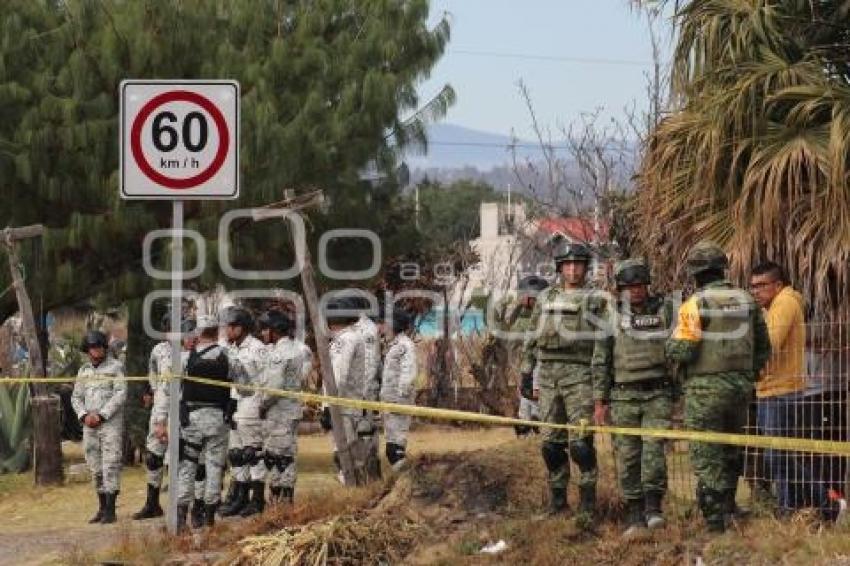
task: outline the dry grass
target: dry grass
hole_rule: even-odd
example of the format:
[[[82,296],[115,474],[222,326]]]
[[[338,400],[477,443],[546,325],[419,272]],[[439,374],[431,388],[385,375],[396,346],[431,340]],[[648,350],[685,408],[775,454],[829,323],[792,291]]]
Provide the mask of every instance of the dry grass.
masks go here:
[[[540,519],[547,500],[544,471],[537,439],[515,440],[510,430],[423,428],[414,432],[410,448],[415,458],[410,470],[365,489],[345,489],[333,477],[328,438],[308,435],[301,439],[299,486],[295,506],[274,509],[254,520],[223,521],[210,533],[179,538],[168,537],[155,523],[146,528],[125,519],[116,527],[80,527],[81,511],[76,512],[76,527],[55,564],[90,564],[108,560],[128,564],[159,564],[176,559],[184,564],[323,564],[397,563],[416,564],[692,564],[700,560],[707,564],[850,564],[850,531],[819,524],[811,515],[801,514],[790,521],[777,521],[764,515],[741,523],[721,537],[709,537],[687,498],[688,487],[683,476],[667,506],[668,528],[628,543],[621,541],[621,512],[614,483],[610,447],[600,441],[599,451],[603,466],[599,492],[601,519],[593,533],[578,528],[571,519]],[[45,508],[40,499],[18,490],[20,479],[3,478],[0,484],[0,513],[6,514],[26,499],[45,522]],[[57,495],[66,498],[90,498],[90,486],[63,487]],[[503,539],[508,549],[494,557],[480,554],[482,546]],[[125,485],[142,481],[141,469],[130,472]],[[91,543],[90,534],[99,534],[106,546]],[[32,541],[38,533],[35,528],[27,533]],[[123,505],[124,516],[136,506]],[[570,491],[571,503],[576,502],[576,492]]]

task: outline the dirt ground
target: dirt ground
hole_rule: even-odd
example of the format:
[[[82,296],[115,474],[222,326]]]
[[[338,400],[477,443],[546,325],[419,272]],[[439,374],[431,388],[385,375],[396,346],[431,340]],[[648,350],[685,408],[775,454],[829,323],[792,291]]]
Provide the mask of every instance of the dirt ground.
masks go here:
[[[6,526],[0,535],[0,564],[162,564],[185,565],[218,564],[267,565],[300,564],[542,564],[678,565],[683,564],[825,564],[850,565],[850,528],[821,524],[810,512],[779,521],[760,509],[719,537],[709,537],[687,494],[689,481],[683,452],[671,451],[671,493],[666,505],[668,527],[626,543],[620,537],[623,527],[608,442],[600,442],[600,516],[592,530],[582,529],[572,517],[544,518],[546,499],[545,474],[537,439],[517,440],[510,429],[457,429],[432,427],[413,432],[410,469],[365,488],[344,488],[335,481],[327,436],[303,436],[300,443],[298,487],[295,506],[277,508],[256,519],[224,521],[211,532],[175,539],[164,534],[162,521],[132,522],[128,516],[142,504],[144,481],[141,468],[125,471],[119,522],[116,526],[88,526],[85,521],[93,510],[91,487],[83,483],[48,489],[33,489],[27,476],[0,479],[0,512]],[[481,551],[494,544],[502,549],[493,555]],[[572,486],[569,499],[575,504],[576,494]]]
[[[144,468],[140,467],[125,468],[122,474],[122,485],[118,508],[119,521],[114,525],[88,525],[87,521],[96,509],[96,500],[90,483],[69,483],[61,487],[34,487],[31,475],[0,476],[0,515],[3,527],[0,531],[0,565],[56,564],[82,562],[81,558],[129,541],[149,537],[154,541],[164,530],[164,520],[132,521],[129,517],[143,505],[145,494]],[[303,435],[299,442],[299,459],[298,496],[311,499],[339,489],[332,463],[329,438],[323,435]],[[448,429],[426,429],[412,432],[411,454],[451,452],[496,445],[511,440],[512,432],[504,430],[470,432]],[[63,447],[67,464],[81,463],[83,459],[79,445],[65,443]]]

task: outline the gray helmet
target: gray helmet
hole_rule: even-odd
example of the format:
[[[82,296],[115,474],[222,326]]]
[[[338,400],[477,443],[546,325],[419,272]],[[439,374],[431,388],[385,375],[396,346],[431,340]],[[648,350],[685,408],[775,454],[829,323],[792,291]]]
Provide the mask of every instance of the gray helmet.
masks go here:
[[[531,275],[521,279],[518,284],[518,291],[523,292],[528,292],[532,293],[536,292],[540,292],[548,288],[549,285],[547,280],[542,277],[535,275]]]
[[[393,333],[400,333],[409,330],[413,325],[415,319],[413,315],[404,309],[394,309],[392,313],[392,327]]]
[[[263,313],[258,319],[258,325],[260,329],[269,328],[283,335],[287,334],[291,327],[291,321],[287,315],[277,310],[271,310]]]
[[[688,252],[686,260],[687,272],[690,276],[695,276],[701,273],[712,270],[725,270],[728,266],[728,259],[724,251],[719,245],[712,241],[708,240],[703,240],[693,246]]]
[[[223,311],[221,318],[222,324],[226,325],[239,326],[249,332],[253,329],[254,323],[253,318],[249,312],[245,309],[240,307],[229,307]]]
[[[196,327],[196,321],[192,318],[182,318],[180,326],[180,332],[183,334],[187,334],[193,332]],[[162,317],[161,322],[161,326],[164,331],[169,331],[171,326],[171,312],[166,312]]]
[[[83,352],[87,352],[92,348],[97,347],[108,348],[108,340],[105,334],[99,331],[87,331],[81,342],[80,350]]]
[[[358,297],[342,295],[333,297],[326,302],[324,308],[324,316],[327,321],[348,322],[357,321],[363,310],[361,301]]]
[[[651,279],[649,269],[645,262],[642,258],[630,258],[616,263],[614,271],[615,280],[617,287],[633,285],[648,285]]]
[[[592,257],[592,253],[589,247],[583,243],[576,243],[564,242],[557,247],[554,254],[554,261],[557,269],[562,263],[570,261],[589,263]]]

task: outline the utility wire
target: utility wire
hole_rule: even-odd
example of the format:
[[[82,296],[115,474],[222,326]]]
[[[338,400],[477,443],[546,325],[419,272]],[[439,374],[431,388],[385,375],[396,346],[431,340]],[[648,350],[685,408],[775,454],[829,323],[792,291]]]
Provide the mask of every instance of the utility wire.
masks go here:
[[[547,61],[581,64],[591,64],[610,65],[629,66],[648,67],[653,65],[652,61],[629,60],[625,59],[597,58],[574,57],[566,56],[504,52],[482,51],[476,50],[454,49],[449,49],[447,53],[459,55],[481,57],[504,58]]]

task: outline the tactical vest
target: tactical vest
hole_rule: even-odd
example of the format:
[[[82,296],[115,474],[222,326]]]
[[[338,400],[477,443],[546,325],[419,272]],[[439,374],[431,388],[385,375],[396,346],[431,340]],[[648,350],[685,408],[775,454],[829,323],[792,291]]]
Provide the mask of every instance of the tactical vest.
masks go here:
[[[643,314],[618,312],[615,316],[613,359],[615,382],[622,383],[662,379],[667,376],[665,344],[669,334],[670,321],[660,301],[652,301],[648,306],[648,312]]]
[[[595,329],[588,319],[588,304],[589,292],[582,290],[565,291],[554,288],[543,297],[540,314],[540,335],[537,340],[539,361],[559,361],[577,364],[590,365],[594,347]]]
[[[699,353],[697,359],[687,367],[690,375],[715,374],[725,372],[743,372],[752,373],[754,368],[754,352],[753,313],[757,306],[750,295],[739,289],[725,288],[710,288],[699,291],[695,296],[698,305],[702,331]]]
[[[209,379],[226,383],[230,383],[229,372],[230,368],[229,359],[224,349],[220,347],[219,355],[215,358],[204,358],[205,353],[220,346],[214,344],[200,351],[193,349],[189,356],[186,371],[187,376]],[[228,387],[215,386],[187,380],[183,382],[182,401],[189,403],[216,404],[223,408],[228,404],[230,397],[230,391]]]

